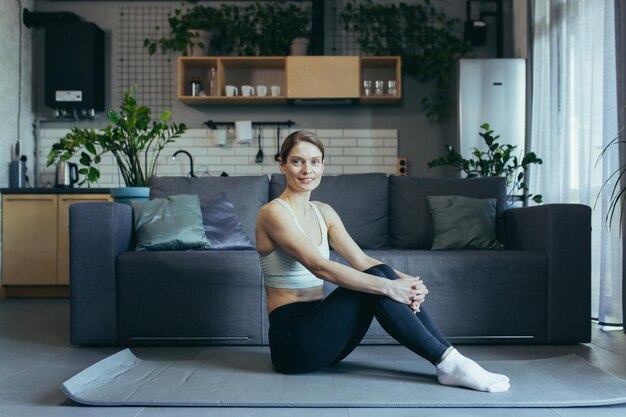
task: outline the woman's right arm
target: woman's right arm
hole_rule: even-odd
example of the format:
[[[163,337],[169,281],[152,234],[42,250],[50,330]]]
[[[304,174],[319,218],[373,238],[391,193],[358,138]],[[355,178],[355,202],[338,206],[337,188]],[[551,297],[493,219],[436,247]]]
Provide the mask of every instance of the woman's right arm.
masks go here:
[[[257,239],[267,237],[276,246],[280,247],[291,257],[295,259],[307,268],[312,273],[319,278],[349,289],[374,294],[384,295],[398,302],[409,305],[417,295],[417,280],[404,279],[392,281],[375,277],[339,263],[328,260],[322,257],[317,249],[296,226],[291,215],[286,208],[279,205],[270,203],[262,207],[257,218]]]

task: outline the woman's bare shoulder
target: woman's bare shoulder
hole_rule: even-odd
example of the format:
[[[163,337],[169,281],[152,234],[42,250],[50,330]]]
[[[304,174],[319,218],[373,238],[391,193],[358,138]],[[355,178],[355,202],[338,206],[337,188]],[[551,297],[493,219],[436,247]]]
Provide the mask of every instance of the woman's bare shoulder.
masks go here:
[[[274,221],[282,219],[287,213],[287,208],[282,205],[274,200],[273,200],[260,207],[258,214],[257,221]]]
[[[338,217],[338,216],[335,210],[329,204],[317,201],[312,201],[313,204],[319,209],[323,216],[325,220],[333,219],[334,218]]]

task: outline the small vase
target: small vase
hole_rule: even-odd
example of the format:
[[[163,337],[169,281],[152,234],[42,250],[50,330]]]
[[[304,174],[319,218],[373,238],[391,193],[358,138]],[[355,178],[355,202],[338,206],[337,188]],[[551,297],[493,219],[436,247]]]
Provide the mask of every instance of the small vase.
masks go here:
[[[210,44],[212,37],[212,32],[210,31],[199,29],[190,29],[189,31],[196,35],[193,36],[194,44],[199,42],[203,44],[203,47],[196,45],[190,47],[187,52],[189,56],[204,56],[208,55]]]
[[[309,44],[309,39],[307,38],[295,38],[292,42],[290,51],[290,55],[295,56],[303,56],[307,55],[308,48]]]
[[[130,204],[130,200],[149,200],[150,187],[122,187],[120,188],[111,188],[110,193],[115,203],[116,202],[126,204]]]

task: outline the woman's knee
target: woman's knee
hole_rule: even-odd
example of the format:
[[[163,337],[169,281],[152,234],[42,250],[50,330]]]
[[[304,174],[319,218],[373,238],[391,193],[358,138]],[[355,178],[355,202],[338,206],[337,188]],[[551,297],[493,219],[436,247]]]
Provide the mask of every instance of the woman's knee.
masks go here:
[[[389,279],[393,280],[398,279],[398,275],[396,273],[393,268],[386,264],[378,264],[362,272],[369,274]]]

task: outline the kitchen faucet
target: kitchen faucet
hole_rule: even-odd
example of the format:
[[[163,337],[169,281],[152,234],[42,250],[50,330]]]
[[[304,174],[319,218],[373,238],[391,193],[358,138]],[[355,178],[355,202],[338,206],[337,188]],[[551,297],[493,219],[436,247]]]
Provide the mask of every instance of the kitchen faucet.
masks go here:
[[[184,150],[178,150],[173,154],[172,159],[175,160],[177,155],[181,153],[182,153],[186,154],[189,159],[190,165],[190,169],[189,176],[192,177],[196,177],[196,175],[194,173],[193,165],[193,161],[192,157],[190,153]]]

